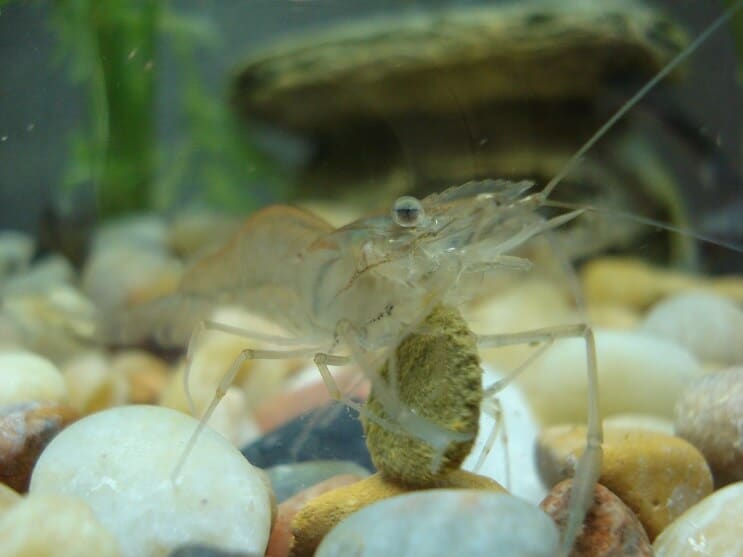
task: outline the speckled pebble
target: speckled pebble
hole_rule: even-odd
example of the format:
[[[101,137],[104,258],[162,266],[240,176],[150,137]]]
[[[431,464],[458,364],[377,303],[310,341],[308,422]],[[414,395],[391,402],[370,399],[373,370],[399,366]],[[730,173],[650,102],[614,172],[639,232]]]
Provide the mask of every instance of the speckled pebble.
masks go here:
[[[675,427],[678,435],[689,441],[704,454],[712,470],[717,486],[743,480],[743,367],[737,367],[707,375],[697,380],[686,389],[677,403],[675,414]]]
[[[379,472],[365,479],[345,487],[335,489],[310,501],[296,516],[291,524],[294,538],[290,554],[295,557],[311,556],[325,535],[339,522],[359,510],[376,502],[406,493],[412,489],[384,479]],[[487,490],[501,492],[506,491],[498,483],[488,478],[460,470],[456,470],[445,476],[440,477],[432,487],[443,489],[451,488]]]
[[[689,292],[675,295],[661,301],[650,310],[642,325],[642,329],[660,337],[673,341],[686,348],[702,361],[726,365],[743,364],[743,311],[735,301],[707,292]]]
[[[675,343],[644,333],[629,331],[594,330],[598,363],[599,397],[601,417],[622,413],[640,413],[672,418],[674,405],[689,381],[703,374],[702,366],[689,352]],[[519,380],[538,418],[545,425],[570,422],[581,423],[586,422],[587,404],[586,345],[582,339],[573,338],[557,341]]]
[[[699,451],[682,439],[656,432],[609,427],[604,426],[604,457],[599,482],[608,488],[635,512],[652,540],[674,519],[712,491],[712,477],[708,465]],[[545,429],[540,436],[537,451],[540,472],[545,482],[550,485],[573,475],[576,464],[585,444],[585,427],[564,425]]]
[[[269,536],[272,514],[270,493],[263,473],[254,467],[220,435],[207,427],[200,436],[174,485],[172,478],[174,468],[197,424],[196,420],[175,411],[153,406],[127,406],[96,413],[80,420],[63,431],[44,450],[33,472],[30,490],[31,496],[49,494],[73,495],[87,501],[100,522],[114,534],[125,557],[166,555],[177,547],[191,543],[199,543],[233,551],[262,554]]]
[[[0,407],[0,481],[22,494],[27,491],[33,468],[40,454],[54,436],[78,417],[78,413],[70,407],[46,403],[25,403]]]
[[[743,524],[743,482],[737,482],[715,492],[686,511],[665,529],[655,541],[653,545],[656,557],[741,557],[743,553],[743,536],[740,529]]]
[[[56,366],[48,360],[31,352],[8,350],[0,353],[0,405],[5,405],[32,401],[41,402],[63,402],[67,397],[67,390],[64,379]]]
[[[280,503],[301,491],[337,475],[352,475],[357,476],[359,480],[369,476],[369,471],[353,462],[338,460],[318,460],[298,463],[278,465],[265,470],[271,482],[276,499]]]
[[[472,557],[493,554],[495,547],[499,557],[554,557],[557,549],[558,537],[556,526],[544,512],[520,499],[508,495],[474,490],[431,490],[407,494],[374,504],[354,514],[336,526],[326,537],[318,549],[315,557],[386,557],[390,555],[414,555],[418,557]]]
[[[64,496],[45,495],[28,497],[16,504],[0,517],[0,557],[119,557],[121,554],[116,540],[95,517],[89,506],[77,498]]]
[[[631,510],[614,494],[600,483],[595,486],[592,506],[587,513],[581,533],[576,540],[570,557],[617,557],[621,556],[644,557],[653,557],[651,545],[641,523]],[[540,506],[556,523],[561,532],[564,530],[568,517],[568,507],[573,481],[569,479],[555,485]]]

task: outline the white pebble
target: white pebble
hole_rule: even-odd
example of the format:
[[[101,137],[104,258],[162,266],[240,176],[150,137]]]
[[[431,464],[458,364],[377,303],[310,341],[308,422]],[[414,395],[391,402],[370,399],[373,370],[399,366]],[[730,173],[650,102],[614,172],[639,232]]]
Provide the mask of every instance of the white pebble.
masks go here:
[[[156,406],[125,406],[91,415],[71,425],[54,438],[41,455],[33,473],[30,490],[31,494],[66,494],[80,497],[90,505],[98,519],[118,540],[124,557],[155,557],[167,554],[178,546],[193,543],[200,543],[235,552],[263,554],[268,540],[271,521],[270,495],[259,470],[253,466],[219,434],[208,428],[203,430],[175,485],[171,480],[174,467],[197,423],[194,419],[175,411]]]
[[[95,251],[86,263],[82,276],[82,291],[103,311],[115,310],[132,302],[132,297],[147,291],[150,295],[163,294],[160,289],[175,288],[182,272],[182,264],[174,258],[162,253],[148,251],[129,246],[115,245],[107,249]]]
[[[329,532],[318,548],[316,557],[385,557],[389,555],[413,555],[421,557],[478,556],[496,553],[500,557],[552,557],[557,554],[558,532],[551,518],[535,506],[513,496],[477,490],[458,490],[439,489],[409,493],[382,501],[364,508],[342,521]]]
[[[656,539],[653,544],[656,557],[697,557],[701,556],[718,557],[740,557],[743,553],[743,537],[740,532],[743,521],[743,481],[730,485],[713,493],[689,509],[667,526]]]
[[[49,360],[30,352],[11,350],[0,353],[0,405],[32,401],[43,402],[60,402],[67,399],[67,391],[64,379],[59,370]]]
[[[683,346],[704,362],[728,365],[743,363],[743,311],[733,300],[717,295],[704,292],[692,292],[672,296],[655,305],[645,318],[642,329],[660,337],[674,341]]]
[[[96,231],[93,243],[93,251],[101,250],[105,251],[117,247],[130,247],[153,251],[165,251],[168,233],[166,224],[162,217],[152,214],[142,213],[138,214],[132,214],[107,222]]]
[[[690,353],[675,343],[638,332],[595,330],[598,370],[600,413],[602,418],[614,414],[637,413],[654,415],[672,419],[675,402],[689,382],[703,373],[701,365]],[[544,425],[560,423],[586,423],[587,408],[586,346],[581,338],[557,340],[533,366],[521,375],[520,381],[535,412]]]
[[[9,509],[0,519],[0,557],[118,557],[120,554],[116,540],[96,519],[88,505],[73,497],[47,496],[31,496],[22,500]]]

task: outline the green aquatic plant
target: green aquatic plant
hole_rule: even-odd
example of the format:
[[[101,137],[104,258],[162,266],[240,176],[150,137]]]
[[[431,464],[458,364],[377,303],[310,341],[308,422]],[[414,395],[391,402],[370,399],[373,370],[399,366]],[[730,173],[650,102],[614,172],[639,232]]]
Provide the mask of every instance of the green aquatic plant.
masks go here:
[[[99,214],[103,217],[139,210],[169,208],[188,197],[211,206],[245,211],[256,207],[254,191],[249,188],[251,182],[282,195],[284,181],[276,168],[255,149],[244,131],[237,129],[226,101],[206,89],[196,63],[197,52],[216,47],[218,35],[207,20],[178,13],[167,4],[156,0],[69,0],[53,4],[52,26],[58,39],[58,58],[69,64],[71,80],[87,88],[87,107],[83,121],[72,137],[72,151],[62,183],[62,194],[69,196],[81,188],[94,187]],[[159,46],[171,43],[175,54],[178,97],[171,104],[183,113],[187,131],[175,142],[162,141],[157,132],[158,116],[156,103],[159,83]],[[185,177],[198,184],[195,192],[185,192]]]

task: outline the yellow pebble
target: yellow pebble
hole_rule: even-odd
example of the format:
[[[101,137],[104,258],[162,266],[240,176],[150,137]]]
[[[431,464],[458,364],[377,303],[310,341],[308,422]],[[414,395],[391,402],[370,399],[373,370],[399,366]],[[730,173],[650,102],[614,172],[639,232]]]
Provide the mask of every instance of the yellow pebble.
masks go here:
[[[690,444],[682,439],[663,433],[604,426],[604,457],[599,482],[613,492],[637,514],[652,541],[668,524],[690,507],[712,492],[712,478],[710,470],[702,454]],[[560,480],[573,475],[576,462],[583,450],[586,434],[585,426],[562,425],[549,428],[541,433],[538,445],[538,456],[540,473],[546,483],[552,485]]]
[[[384,479],[377,473],[356,483],[332,490],[312,500],[297,514],[292,522],[293,538],[289,556],[296,557],[312,556],[325,535],[338,523],[351,514],[375,502],[411,491],[410,489]],[[439,479],[431,487],[440,488],[485,489],[505,493],[505,489],[496,482],[486,477],[461,470],[456,470]]]
[[[118,545],[113,536],[99,523],[86,503],[73,497],[35,495],[24,499],[10,508],[0,519],[0,557],[19,557],[42,556],[69,557],[116,557],[120,555]]]

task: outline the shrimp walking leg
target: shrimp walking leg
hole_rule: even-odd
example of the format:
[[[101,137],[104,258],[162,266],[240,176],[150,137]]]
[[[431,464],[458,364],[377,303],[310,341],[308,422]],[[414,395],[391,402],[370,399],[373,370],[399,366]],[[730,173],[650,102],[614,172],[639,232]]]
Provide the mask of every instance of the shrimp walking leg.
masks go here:
[[[601,446],[603,435],[599,412],[597,362],[594,336],[591,327],[586,324],[576,324],[544,328],[513,334],[479,335],[478,340],[479,347],[496,347],[530,343],[545,343],[543,350],[558,339],[580,337],[584,339],[586,350],[588,397],[588,421],[586,447],[577,465],[568,511],[569,518],[561,542],[561,555],[569,555],[592,500],[594,487],[600,474],[602,458]],[[485,390],[486,395],[492,396],[500,390],[527,366],[523,365],[502,380]]]
[[[504,377],[486,388],[483,393],[482,410],[493,418],[495,422],[490,432],[473,471],[478,472],[491,452],[495,441],[499,433],[503,431],[504,446],[507,452],[507,434],[504,414],[497,396],[504,389],[520,374],[525,370],[553,344],[554,339],[550,338],[543,341],[542,345],[523,362]],[[504,458],[506,467],[506,483],[510,483],[510,461],[507,453]],[[495,335],[488,337],[481,337],[485,343],[485,339],[492,339],[497,337],[501,341],[509,335]]]
[[[176,483],[181,470],[199,436],[232,383],[241,367],[246,361],[256,359],[276,359],[309,358],[314,356],[317,350],[304,348],[295,350],[262,350],[246,349],[242,351],[229,367],[228,371],[224,374],[208,407],[201,418],[199,423],[190,438],[172,474],[172,480]]]
[[[207,332],[216,331],[256,341],[268,342],[268,343],[279,346],[289,346],[304,345],[309,344],[302,339],[273,335],[269,335],[222,323],[210,320],[202,320],[196,324],[190,336],[186,350],[184,371],[183,378],[183,386],[189,407],[190,413],[194,416],[197,414],[195,404],[190,389],[189,379],[195,353],[202,335]]]

